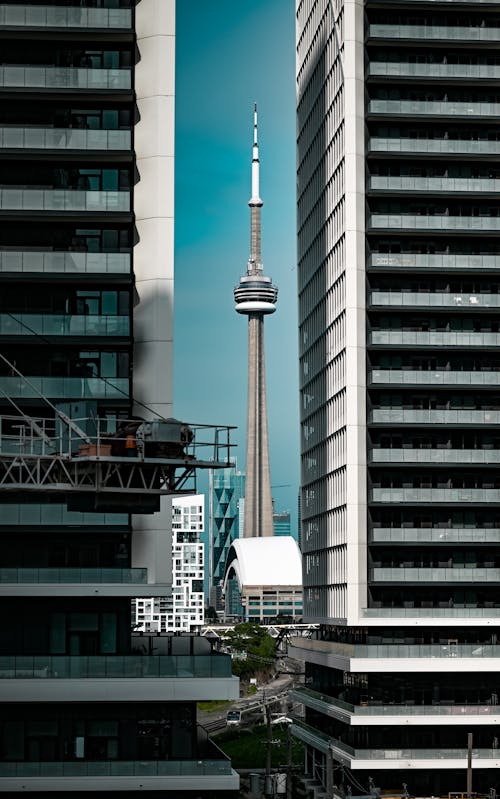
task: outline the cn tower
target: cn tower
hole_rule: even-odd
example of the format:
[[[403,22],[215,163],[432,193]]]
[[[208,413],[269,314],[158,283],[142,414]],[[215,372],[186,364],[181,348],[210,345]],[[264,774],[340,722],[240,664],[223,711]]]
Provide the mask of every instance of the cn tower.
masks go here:
[[[252,159],[252,195],[249,202],[251,217],[251,248],[246,274],[241,277],[239,284],[234,290],[235,308],[237,312],[248,316],[248,400],[245,501],[243,537],[264,537],[273,535],[273,517],[269,461],[264,344],[264,317],[275,312],[278,291],[269,277],[264,276],[261,255],[261,209],[263,204],[259,192],[259,156],[257,132],[257,108],[255,104],[254,109],[254,129]]]

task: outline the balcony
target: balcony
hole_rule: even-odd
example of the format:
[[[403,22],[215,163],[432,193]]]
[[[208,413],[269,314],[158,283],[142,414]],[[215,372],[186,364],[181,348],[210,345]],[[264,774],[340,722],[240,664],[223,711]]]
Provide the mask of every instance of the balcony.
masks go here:
[[[377,625],[379,619],[390,618],[427,620],[435,626],[440,626],[443,620],[460,625],[462,619],[470,619],[479,621],[500,618],[500,607],[475,607],[455,604],[454,607],[443,608],[431,607],[419,607],[413,608],[397,607],[364,608],[360,611],[365,620],[374,619]]]
[[[476,464],[487,465],[500,464],[500,450],[488,449],[438,449],[424,448],[420,449],[408,448],[397,449],[393,448],[372,448],[369,452],[369,463],[389,463],[426,464],[430,465],[437,464],[445,465],[449,464],[472,465]]]
[[[438,769],[467,769],[467,749],[445,749],[441,748],[427,749],[354,749],[344,742],[329,736],[313,727],[298,719],[294,718],[291,728],[292,735],[305,743],[322,752],[331,752],[335,760],[352,769],[376,768],[387,769],[405,769],[411,764],[415,768]],[[472,749],[472,756],[475,768],[486,768],[497,769],[500,765],[500,757],[498,749]]]
[[[375,346],[403,346],[412,348],[417,347],[471,347],[492,348],[500,345],[500,333],[486,332],[442,331],[383,330],[372,330],[368,335],[368,344]]]
[[[81,584],[92,583],[147,584],[147,569],[141,568],[0,568],[0,584],[12,583],[27,584],[44,583],[48,584],[77,583]]]
[[[500,192],[500,180],[485,178],[424,177],[394,176],[385,176],[373,175],[368,178],[368,190],[388,192],[402,192],[434,194],[445,193],[449,194],[456,193],[488,193],[492,194]]]
[[[39,399],[40,394],[52,399],[63,399],[67,402],[71,399],[110,399],[128,401],[129,395],[129,378],[71,377],[28,377],[29,383],[19,377],[2,377],[0,379],[0,393],[3,392],[8,396],[15,399]]]
[[[485,102],[440,101],[396,100],[369,100],[368,105],[368,113],[373,114],[413,116],[450,117],[456,116],[471,117],[490,117],[494,118],[500,116],[500,104]]]
[[[472,295],[446,292],[422,292],[400,291],[384,291],[372,290],[369,296],[369,307],[411,308],[437,308],[441,309],[450,308],[468,308],[479,309],[500,308],[500,294],[481,293]]]
[[[381,716],[384,724],[400,725],[402,716],[415,717],[427,717],[431,719],[435,719],[434,723],[449,724],[461,723],[494,724],[500,717],[500,706],[480,705],[455,705],[439,704],[433,705],[387,704],[356,705],[304,688],[295,688],[290,693],[291,698],[316,711],[352,724],[362,724],[359,718]],[[425,719],[421,718],[418,723],[425,724]]]
[[[0,5],[0,27],[14,28],[19,27],[105,29],[130,29],[132,22],[131,11],[127,9],[80,8],[69,6],[60,6]]]
[[[26,790],[47,792],[62,791],[72,792],[81,790],[84,784],[87,791],[134,791],[145,790],[172,791],[179,795],[186,791],[237,791],[239,787],[239,776],[231,767],[230,761],[213,745],[214,759],[139,761],[118,761],[12,762],[1,762],[0,775],[5,790],[18,791]]]
[[[129,521],[128,513],[85,513],[68,510],[65,504],[51,503],[42,504],[32,503],[12,503],[4,502],[2,506],[2,512],[0,522],[1,526],[12,527],[36,527],[51,526],[79,527],[83,526],[94,527],[106,527],[117,526],[127,529]]]
[[[408,503],[413,504],[418,503],[453,503],[457,504],[472,503],[500,503],[500,490],[494,489],[468,488],[406,488],[401,487],[393,488],[381,488],[375,487],[370,490],[370,501],[385,503]]]
[[[368,142],[368,152],[375,153],[406,153],[428,155],[434,154],[447,156],[455,154],[465,156],[487,155],[488,156],[500,154],[500,141],[476,140],[428,139],[399,138],[395,137],[391,138],[373,137]]]
[[[61,273],[66,274],[130,274],[131,268],[131,256],[127,253],[94,253],[72,252],[36,251],[23,251],[5,250],[0,252],[0,273],[40,273],[49,275]]]
[[[500,257],[493,255],[451,254],[443,253],[435,254],[389,253],[372,252],[367,258],[367,267],[388,267],[418,269],[452,270],[457,269],[463,270],[478,269],[492,270],[500,267]]]
[[[170,584],[147,583],[147,569],[141,568],[0,568],[0,596],[21,597],[28,597],[109,596],[115,597],[164,596],[170,591]]]
[[[480,528],[476,527],[373,527],[369,534],[370,542],[376,544],[396,543],[401,544],[423,544],[427,543],[438,544],[500,544],[500,529],[491,527]]]
[[[419,215],[409,214],[387,214],[371,213],[368,219],[368,226],[369,230],[387,229],[392,230],[422,230],[480,232],[494,232],[500,230],[500,217],[486,216]]]
[[[374,567],[369,570],[369,580],[374,583],[423,583],[427,584],[444,583],[461,583],[465,584],[474,583],[500,583],[500,569],[490,568],[434,567],[430,568],[422,567],[402,567],[394,568]]]
[[[500,76],[500,66],[485,64],[466,64],[432,63],[388,62],[371,61],[368,66],[367,74],[371,77],[384,77],[423,78],[453,80],[498,80]]]
[[[107,337],[128,337],[130,333],[130,321],[128,316],[105,316],[62,314],[0,314],[0,336],[28,336],[33,335],[40,336],[90,337],[94,336]]]
[[[0,210],[9,211],[80,212],[88,213],[117,212],[121,213],[130,211],[130,202],[131,196],[129,191],[88,191],[63,189],[7,188],[3,187],[0,190]]]
[[[411,409],[396,407],[394,408],[374,408],[369,414],[369,422],[393,425],[403,424],[430,425],[471,425],[476,426],[500,424],[500,411],[470,410],[445,410],[423,409]]]
[[[380,370],[371,370],[369,381],[371,385],[399,385],[450,386],[454,385],[465,386],[479,386],[498,387],[500,380],[500,373],[496,371],[462,371],[434,370],[382,369]]]
[[[127,130],[91,130],[64,128],[14,127],[0,127],[0,149],[19,150],[56,150],[129,151],[131,147],[131,132]]]
[[[410,39],[434,41],[439,40],[446,40],[464,42],[500,42],[500,30],[494,27],[464,26],[421,25],[387,24],[369,24],[369,37],[374,38],[382,38],[406,40]]]
[[[48,66],[19,66],[0,66],[0,88],[9,89],[57,89],[89,91],[111,90],[131,90],[131,69],[100,69]]]

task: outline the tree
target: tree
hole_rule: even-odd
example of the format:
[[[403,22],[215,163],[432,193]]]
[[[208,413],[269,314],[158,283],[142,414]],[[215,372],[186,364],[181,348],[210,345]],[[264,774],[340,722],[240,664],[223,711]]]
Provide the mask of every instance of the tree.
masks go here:
[[[225,641],[233,653],[233,673],[245,680],[260,672],[267,676],[274,670],[275,646],[275,641],[263,627],[253,622],[245,622],[237,625],[225,635]]]

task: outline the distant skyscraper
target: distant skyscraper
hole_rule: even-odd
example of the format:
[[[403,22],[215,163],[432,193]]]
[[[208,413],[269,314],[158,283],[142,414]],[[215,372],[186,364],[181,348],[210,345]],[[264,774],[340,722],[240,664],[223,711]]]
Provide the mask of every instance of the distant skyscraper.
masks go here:
[[[273,513],[273,527],[275,536],[288,536],[292,535],[291,530],[291,515],[289,511],[284,511],[286,512]]]
[[[210,484],[209,553],[209,603],[220,610],[221,587],[224,576],[226,557],[231,544],[240,534],[240,506],[243,502],[245,490],[245,476],[234,467],[210,472]]]
[[[251,250],[246,273],[241,279],[234,292],[237,313],[248,315],[248,403],[244,537],[260,537],[273,535],[272,505],[269,462],[266,397],[264,342],[264,316],[276,311],[277,287],[273,285],[270,278],[264,276],[261,258],[261,208],[263,204],[259,192],[259,157],[257,137],[257,111],[255,105],[254,116],[254,134],[252,164],[252,194],[249,204],[251,211]]]

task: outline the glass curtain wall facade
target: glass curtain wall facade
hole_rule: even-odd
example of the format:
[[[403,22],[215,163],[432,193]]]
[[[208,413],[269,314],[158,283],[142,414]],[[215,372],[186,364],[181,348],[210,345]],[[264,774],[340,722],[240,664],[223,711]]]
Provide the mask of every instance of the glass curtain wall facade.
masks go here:
[[[302,535],[305,619],[322,624],[316,640],[296,643],[294,653],[305,661],[307,688],[294,693],[305,706],[305,721],[294,724],[294,733],[307,743],[307,771],[330,789],[368,790],[369,775],[378,787],[426,796],[466,789],[467,733],[473,733],[473,790],[485,793],[499,787],[498,708],[500,533],[498,462],[500,409],[499,222],[499,4],[494,2],[357,2],[353,0],[298,0],[297,5],[298,252],[302,450]]]
[[[40,395],[74,419],[99,415],[113,433],[120,419],[159,411],[166,417],[171,399],[171,294],[173,271],[173,134],[175,7],[173,0],[93,0],[33,2],[4,2],[0,7],[0,345],[0,408],[3,415],[19,416],[16,409],[57,426],[56,414]],[[131,635],[131,598],[168,595],[171,589],[171,536],[157,515],[145,518],[124,513],[94,512],[75,503],[71,509],[54,493],[44,501],[9,494],[0,506],[0,591],[3,621],[0,642],[0,787],[7,797],[27,790],[36,798],[63,792],[97,796],[111,790],[130,797],[144,790],[161,791],[163,796],[221,796],[239,785],[230,763],[196,725],[196,700],[238,696],[229,661],[205,651],[199,660],[194,643],[180,654],[143,649]]]
[[[243,507],[245,492],[245,475],[238,471],[236,467],[210,472],[209,500],[210,504],[209,554],[210,570],[209,578],[210,604],[218,610],[222,610],[223,606],[222,591],[227,556],[232,542],[242,535],[243,513]],[[231,605],[225,609],[231,615],[240,615],[240,607],[238,591],[236,585],[226,598],[226,604]]]

